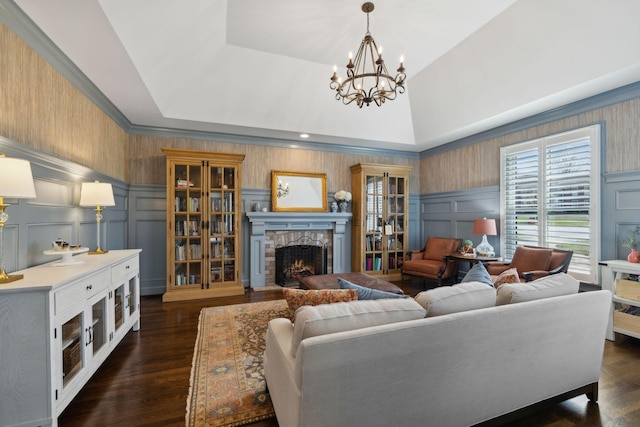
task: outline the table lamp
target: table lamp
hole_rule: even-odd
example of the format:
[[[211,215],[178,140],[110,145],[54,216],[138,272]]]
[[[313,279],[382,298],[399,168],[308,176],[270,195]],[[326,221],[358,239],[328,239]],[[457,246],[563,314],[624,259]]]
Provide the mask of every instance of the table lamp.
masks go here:
[[[91,254],[104,254],[108,252],[108,250],[102,249],[100,243],[100,224],[102,217],[102,206],[114,206],[115,202],[111,183],[100,183],[99,181],[82,183],[79,206],[95,206],[97,229],[97,246],[95,250],[88,253]]]
[[[0,153],[0,283],[7,283],[22,279],[24,275],[8,275],[4,268],[2,247],[4,226],[9,217],[5,210],[9,205],[4,203],[4,197],[21,198],[36,198],[36,193],[30,163],[26,160],[6,157],[5,155]]]
[[[487,239],[487,235],[497,235],[497,232],[495,219],[489,219],[485,218],[479,219],[474,220],[473,234],[479,235],[483,235],[481,243],[476,246],[476,252],[478,256],[492,257],[495,256],[494,248],[488,243]]]

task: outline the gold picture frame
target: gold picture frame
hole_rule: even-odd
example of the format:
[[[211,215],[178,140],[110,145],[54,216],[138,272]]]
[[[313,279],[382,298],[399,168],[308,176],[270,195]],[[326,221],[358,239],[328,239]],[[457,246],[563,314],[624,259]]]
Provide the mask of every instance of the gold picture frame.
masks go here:
[[[271,173],[271,190],[272,210],[286,212],[327,212],[328,208],[327,197],[326,174],[322,173],[295,172],[289,171],[281,171],[273,170]]]

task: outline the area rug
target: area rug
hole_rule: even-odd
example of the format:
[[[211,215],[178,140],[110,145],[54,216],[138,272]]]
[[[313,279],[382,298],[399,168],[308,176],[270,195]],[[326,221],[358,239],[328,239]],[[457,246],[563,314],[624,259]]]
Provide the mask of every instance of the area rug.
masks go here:
[[[273,318],[289,316],[289,311],[285,300],[270,301],[205,308],[201,310],[191,372],[190,387],[187,403],[186,425],[190,427],[203,426],[240,426],[275,416],[271,401],[266,389],[263,362],[267,324]]]

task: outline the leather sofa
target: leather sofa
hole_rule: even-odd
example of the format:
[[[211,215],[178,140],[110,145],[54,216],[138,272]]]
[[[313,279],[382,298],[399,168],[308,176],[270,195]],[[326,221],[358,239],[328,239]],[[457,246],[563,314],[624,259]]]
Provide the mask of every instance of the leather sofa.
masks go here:
[[[392,323],[373,322],[372,326],[358,325],[334,332],[322,333],[319,322],[332,320],[331,326],[340,328],[351,321],[339,311],[348,310],[354,317],[363,313],[375,317],[384,304],[405,305],[414,315],[417,298],[377,300],[388,302],[376,305],[378,312],[370,309],[371,300],[298,308],[295,326],[286,318],[274,319],[269,323],[264,360],[267,384],[280,427],[304,427],[447,426],[465,426],[513,419],[523,409],[550,399],[562,400],[585,393],[592,400],[596,400],[612,293],[605,290],[577,293],[577,280],[571,294],[532,300],[531,293],[535,283],[512,286],[502,305],[485,307],[424,318],[419,314],[412,320],[400,320],[395,316]],[[494,288],[476,281],[458,285],[434,288],[430,291],[457,292],[465,299],[476,293],[497,292]],[[311,321],[316,333],[307,337],[299,331]],[[382,314],[393,316],[398,314],[390,309]],[[301,309],[310,320],[302,320]],[[452,299],[448,294],[440,302]],[[430,304],[439,303],[432,297]],[[543,292],[555,291],[548,287]]]

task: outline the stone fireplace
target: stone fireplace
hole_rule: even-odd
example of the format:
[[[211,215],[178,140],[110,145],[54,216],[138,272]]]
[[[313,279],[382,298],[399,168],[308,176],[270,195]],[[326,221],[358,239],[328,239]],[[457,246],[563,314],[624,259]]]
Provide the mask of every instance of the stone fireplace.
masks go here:
[[[315,241],[326,247],[326,261],[324,270],[328,273],[341,273],[351,271],[350,248],[350,231],[347,226],[351,219],[351,213],[251,212],[246,212],[250,227],[250,246],[249,251],[250,287],[257,288],[268,286],[279,285],[276,281],[276,248],[285,246],[297,240]]]
[[[315,239],[313,235],[318,235],[321,239],[324,233],[317,233],[312,231],[310,235],[304,235],[293,240],[285,240],[275,246],[275,283],[283,287],[292,286],[297,286],[299,283],[298,278],[314,275],[326,274],[328,270],[328,252],[329,246],[326,241]],[[270,278],[267,272],[267,283],[270,283]]]

